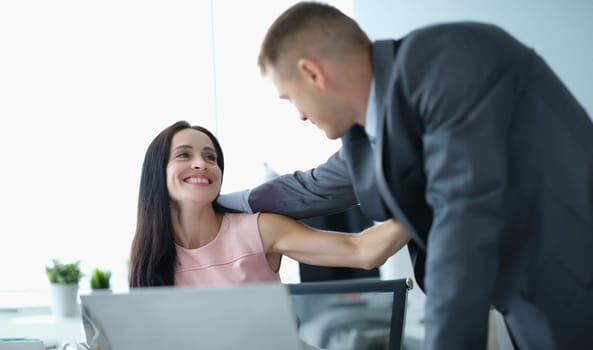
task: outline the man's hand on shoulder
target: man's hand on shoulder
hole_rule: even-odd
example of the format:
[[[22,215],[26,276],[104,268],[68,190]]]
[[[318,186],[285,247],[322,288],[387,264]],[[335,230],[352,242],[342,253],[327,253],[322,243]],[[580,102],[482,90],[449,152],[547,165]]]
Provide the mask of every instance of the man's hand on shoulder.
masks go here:
[[[250,190],[243,190],[241,191],[233,192],[226,194],[220,194],[216,200],[216,202],[220,208],[225,212],[252,213],[248,200],[250,192]]]

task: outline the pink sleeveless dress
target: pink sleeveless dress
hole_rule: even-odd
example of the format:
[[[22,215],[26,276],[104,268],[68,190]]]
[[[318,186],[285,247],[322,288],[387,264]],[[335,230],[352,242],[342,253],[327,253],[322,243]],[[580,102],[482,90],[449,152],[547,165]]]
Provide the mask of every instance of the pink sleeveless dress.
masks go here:
[[[258,213],[254,214],[226,213],[223,218],[220,230],[215,238],[205,246],[195,249],[187,249],[176,245],[178,263],[175,272],[175,286],[227,286],[235,284],[262,282],[280,281],[278,274],[271,269],[265,255],[262,241],[257,224]]]

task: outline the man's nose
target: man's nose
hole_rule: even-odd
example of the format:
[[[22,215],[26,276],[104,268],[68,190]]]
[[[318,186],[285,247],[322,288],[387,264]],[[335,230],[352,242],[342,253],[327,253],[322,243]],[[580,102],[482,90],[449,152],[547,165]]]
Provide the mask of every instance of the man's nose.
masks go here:
[[[308,120],[308,117],[304,114],[300,114],[300,118],[303,122],[304,121]]]

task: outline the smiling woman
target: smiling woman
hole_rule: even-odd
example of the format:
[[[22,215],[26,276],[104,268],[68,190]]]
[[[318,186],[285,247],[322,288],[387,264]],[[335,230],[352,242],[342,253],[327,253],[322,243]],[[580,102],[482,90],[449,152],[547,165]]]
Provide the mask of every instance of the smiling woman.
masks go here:
[[[114,290],[127,288],[128,258],[134,230],[139,182],[138,177],[145,146],[156,131],[176,120],[190,118],[212,130],[224,142],[231,165],[222,191],[251,187],[260,182],[265,160],[282,172],[313,165],[330,155],[338,146],[319,137],[309,137],[314,131],[290,117],[294,112],[288,105],[279,104],[255,65],[256,53],[267,24],[282,10],[295,1],[275,1],[258,9],[258,22],[235,14],[250,12],[249,4],[235,3],[235,11],[226,11],[215,2],[175,2],[159,1],[144,3],[127,0],[94,2],[25,0],[17,2],[0,2],[0,117],[0,158],[4,164],[0,179],[2,211],[0,215],[0,264],[3,268],[0,290],[50,290],[43,267],[53,258],[69,261],[80,260],[82,272],[81,291],[88,287],[88,279],[95,265],[111,270]],[[254,138],[244,131],[260,130],[262,125],[278,130],[278,134]],[[269,146],[269,142],[297,145],[292,155]],[[299,147],[317,148],[317,158],[300,156]],[[254,150],[246,153],[246,143]],[[317,140],[303,145],[305,139]]]

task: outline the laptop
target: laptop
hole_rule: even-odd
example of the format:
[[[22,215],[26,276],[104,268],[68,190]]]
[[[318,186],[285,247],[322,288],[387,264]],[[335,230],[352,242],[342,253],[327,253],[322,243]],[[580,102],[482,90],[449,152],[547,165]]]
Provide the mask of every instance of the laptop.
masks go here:
[[[285,285],[278,283],[262,283],[221,288],[175,287],[135,288],[126,293],[96,293],[80,296],[82,307],[82,316],[86,340],[91,349],[112,350],[212,349],[223,350],[266,350],[301,350],[305,347],[298,337],[297,323],[289,293]]]

